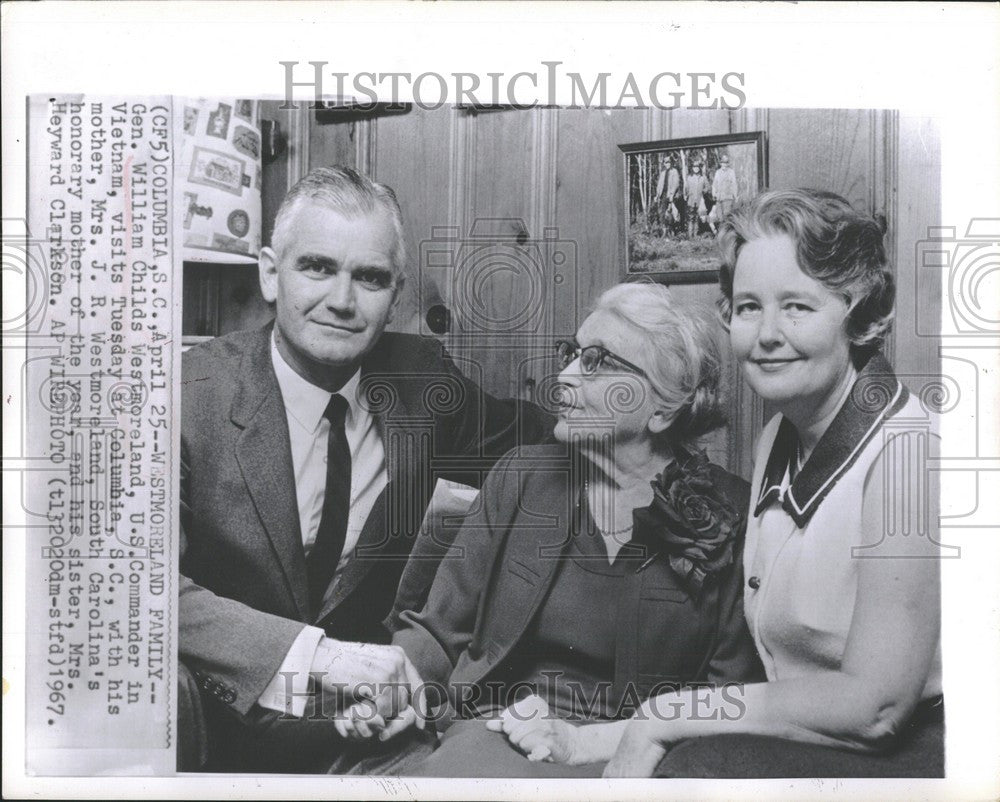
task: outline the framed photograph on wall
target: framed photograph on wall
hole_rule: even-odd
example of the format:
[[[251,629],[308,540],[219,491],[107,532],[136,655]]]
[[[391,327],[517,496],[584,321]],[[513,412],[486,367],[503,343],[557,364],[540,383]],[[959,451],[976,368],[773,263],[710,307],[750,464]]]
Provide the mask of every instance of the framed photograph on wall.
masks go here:
[[[750,132],[742,134],[712,136],[620,145],[624,161],[626,279],[647,275],[663,283],[687,283],[715,280],[718,266],[715,235],[721,221],[735,209],[746,203],[765,187],[767,167],[764,132]]]

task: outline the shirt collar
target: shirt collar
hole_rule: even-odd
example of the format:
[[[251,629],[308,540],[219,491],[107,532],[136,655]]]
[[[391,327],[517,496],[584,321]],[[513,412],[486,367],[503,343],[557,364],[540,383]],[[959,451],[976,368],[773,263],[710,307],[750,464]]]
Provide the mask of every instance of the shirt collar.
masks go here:
[[[897,412],[908,401],[908,392],[895,376],[890,366],[881,354],[875,354],[862,369],[847,399],[782,497],[781,488],[784,477],[796,458],[798,446],[798,434],[791,422],[782,417],[764,472],[754,512],[759,517],[767,507],[777,500],[800,528],[806,525],[822,501],[836,483],[849,469],[886,419]]]
[[[286,410],[305,430],[311,433],[316,431],[331,397],[332,393],[313,384],[298,374],[287,362],[278,350],[273,333],[271,339],[271,357],[275,373]],[[352,376],[338,392],[348,401],[347,425],[359,419],[358,387],[360,380],[360,368]]]

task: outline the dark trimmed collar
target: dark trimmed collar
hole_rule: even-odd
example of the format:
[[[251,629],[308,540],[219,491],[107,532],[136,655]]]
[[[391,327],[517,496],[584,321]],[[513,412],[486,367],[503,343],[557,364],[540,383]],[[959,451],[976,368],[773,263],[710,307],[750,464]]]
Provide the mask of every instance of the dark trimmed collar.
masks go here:
[[[782,498],[781,487],[786,473],[797,458],[798,432],[787,418],[782,417],[765,469],[754,512],[759,517],[767,507],[777,500],[800,528],[806,525],[820,504],[842,475],[847,472],[886,419],[897,412],[908,400],[908,392],[895,376],[891,367],[881,354],[875,354],[862,369],[847,399]]]

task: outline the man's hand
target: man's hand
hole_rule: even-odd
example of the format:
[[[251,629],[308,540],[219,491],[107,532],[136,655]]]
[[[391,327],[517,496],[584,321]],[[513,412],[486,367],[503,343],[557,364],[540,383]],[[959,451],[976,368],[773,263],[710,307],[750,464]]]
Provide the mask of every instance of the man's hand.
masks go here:
[[[575,765],[582,763],[578,740],[581,729],[552,715],[546,701],[537,695],[531,695],[517,702],[503,711],[498,718],[486,721],[488,730],[505,733],[509,741],[532,761],[542,761]]]
[[[425,718],[422,693],[415,697],[422,687],[420,676],[402,649],[397,646],[359,643],[339,641],[324,637],[318,645],[311,667],[312,674],[320,683],[322,691],[338,698],[344,706],[367,699],[375,701],[378,714],[388,718],[396,718],[407,706],[413,706],[421,719]]]
[[[346,708],[336,717],[335,726],[342,736],[351,740],[365,740],[377,734],[384,741],[414,724],[422,729],[426,718],[421,677],[399,646],[344,642],[323,637],[318,645],[311,669],[320,684],[322,691],[334,697],[339,708]]]

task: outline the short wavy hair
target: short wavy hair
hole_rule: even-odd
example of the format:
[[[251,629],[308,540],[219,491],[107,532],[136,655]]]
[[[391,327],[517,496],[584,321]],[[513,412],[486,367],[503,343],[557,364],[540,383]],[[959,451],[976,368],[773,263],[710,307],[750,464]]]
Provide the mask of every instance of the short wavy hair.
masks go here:
[[[721,224],[717,240],[722,260],[719,275],[721,294],[718,305],[724,324],[728,326],[732,312],[733,282],[737,260],[742,247],[751,240],[779,235],[787,235],[794,243],[800,269],[830,291],[844,296],[849,306],[846,330],[855,363],[861,363],[881,346],[891,327],[894,314],[895,280],[888,266],[883,240],[885,232],[884,223],[857,211],[842,196],[814,188],[765,191]]]
[[[666,404],[666,411],[673,419],[665,434],[671,445],[696,447],[698,439],[725,424],[720,393],[721,361],[717,343],[712,331],[714,323],[710,314],[703,314],[675,303],[668,287],[650,282],[617,284],[603,293],[595,303],[593,310],[608,313],[638,334],[635,340],[642,365],[654,390]]]
[[[392,252],[393,264],[399,274],[405,273],[406,259],[405,239],[402,214],[395,192],[389,186],[375,182],[350,167],[340,166],[314,168],[289,190],[278,209],[271,238],[271,247],[279,256],[286,245],[288,230],[295,212],[305,203],[312,203],[326,207],[348,218],[353,218],[373,214],[380,209],[388,214],[392,222],[396,241]]]

